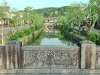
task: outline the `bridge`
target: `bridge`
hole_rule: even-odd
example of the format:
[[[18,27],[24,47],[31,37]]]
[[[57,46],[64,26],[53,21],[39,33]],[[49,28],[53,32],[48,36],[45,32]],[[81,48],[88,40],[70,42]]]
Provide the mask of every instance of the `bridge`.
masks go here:
[[[22,46],[22,43],[19,41],[9,41],[4,45],[6,46],[0,46],[0,74],[5,75],[99,75],[100,73],[100,47],[95,45],[93,42],[86,40],[85,41],[81,41],[79,42],[79,46]]]
[[[57,22],[57,18],[55,17],[48,17],[47,19],[46,17],[45,29],[44,27],[45,32],[56,32],[57,27],[57,23],[55,22]]]

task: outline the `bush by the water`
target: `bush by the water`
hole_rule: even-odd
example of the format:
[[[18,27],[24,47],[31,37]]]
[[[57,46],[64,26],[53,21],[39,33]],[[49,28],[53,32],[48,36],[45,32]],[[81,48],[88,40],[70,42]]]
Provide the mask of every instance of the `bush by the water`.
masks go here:
[[[43,25],[39,25],[35,26],[32,26],[27,29],[22,29],[22,30],[15,33],[11,35],[8,39],[9,40],[18,40],[18,38],[21,38],[28,35],[33,33],[34,31],[39,30],[42,26]]]
[[[96,44],[99,44],[100,46],[100,31],[97,37]]]
[[[77,35],[78,35],[78,31],[74,30],[73,29],[73,33]]]
[[[88,33],[87,39],[91,41],[92,41],[98,45],[100,45],[100,32],[99,35],[96,35],[95,32],[90,32],[92,33]]]
[[[68,25],[67,24],[64,28],[69,32],[72,32],[74,30]]]
[[[96,33],[92,31],[93,32],[87,32],[87,34],[86,39],[91,41],[98,45],[100,45],[100,31],[98,35],[96,35]],[[78,35],[78,31],[77,31],[73,29],[68,25],[61,25],[58,27],[62,27],[60,28],[68,31],[68,32],[72,32],[76,35]]]
[[[71,27],[68,25],[61,25],[60,27],[68,31],[68,32],[72,32],[73,31],[72,27]]]
[[[87,35],[88,33],[87,39],[96,43],[97,39],[96,38],[95,32],[88,32]]]

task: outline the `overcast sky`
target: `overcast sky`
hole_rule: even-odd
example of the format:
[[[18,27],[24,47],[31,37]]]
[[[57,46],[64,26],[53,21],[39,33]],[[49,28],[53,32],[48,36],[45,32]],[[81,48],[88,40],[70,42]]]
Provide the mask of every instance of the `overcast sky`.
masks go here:
[[[33,9],[43,8],[48,7],[58,7],[67,6],[73,3],[79,2],[77,3],[82,2],[87,3],[90,1],[88,0],[6,0],[9,6],[12,6],[10,7],[15,8],[19,10],[22,10],[27,6],[33,7]],[[0,0],[0,4],[2,4],[3,0]]]

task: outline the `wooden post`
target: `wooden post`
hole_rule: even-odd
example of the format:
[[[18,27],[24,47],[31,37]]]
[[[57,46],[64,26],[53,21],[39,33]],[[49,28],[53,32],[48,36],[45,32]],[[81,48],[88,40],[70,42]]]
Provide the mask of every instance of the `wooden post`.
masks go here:
[[[93,43],[93,42],[86,40],[85,41],[81,41],[80,43],[81,47],[81,68],[84,69],[95,69],[96,67],[96,44]]]
[[[20,58],[21,60],[21,54],[22,50],[21,49],[22,43],[18,41],[10,41],[8,42],[7,42],[5,46],[6,54],[6,69],[17,69],[21,67],[21,63]]]

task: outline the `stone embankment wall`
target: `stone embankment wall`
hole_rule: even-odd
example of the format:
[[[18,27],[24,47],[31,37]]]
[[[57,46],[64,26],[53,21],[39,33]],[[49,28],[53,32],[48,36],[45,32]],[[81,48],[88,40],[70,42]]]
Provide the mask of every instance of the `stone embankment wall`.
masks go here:
[[[11,27],[3,28],[3,34],[4,44],[5,42],[6,41],[8,37],[11,37],[9,36],[16,32],[26,28],[27,28],[31,27],[28,25],[23,26],[13,27],[9,28]],[[2,29],[0,29],[0,34],[2,34]],[[0,35],[0,39],[2,39],[2,35]]]
[[[82,37],[80,37],[76,35],[71,32],[69,32],[66,30],[62,28],[61,29],[58,25],[58,27],[65,35],[65,36],[69,38],[78,44],[80,41],[84,40],[84,38]]]
[[[25,45],[36,38],[40,33],[43,29],[43,28],[40,29],[29,35],[19,40],[21,41],[23,45]]]

